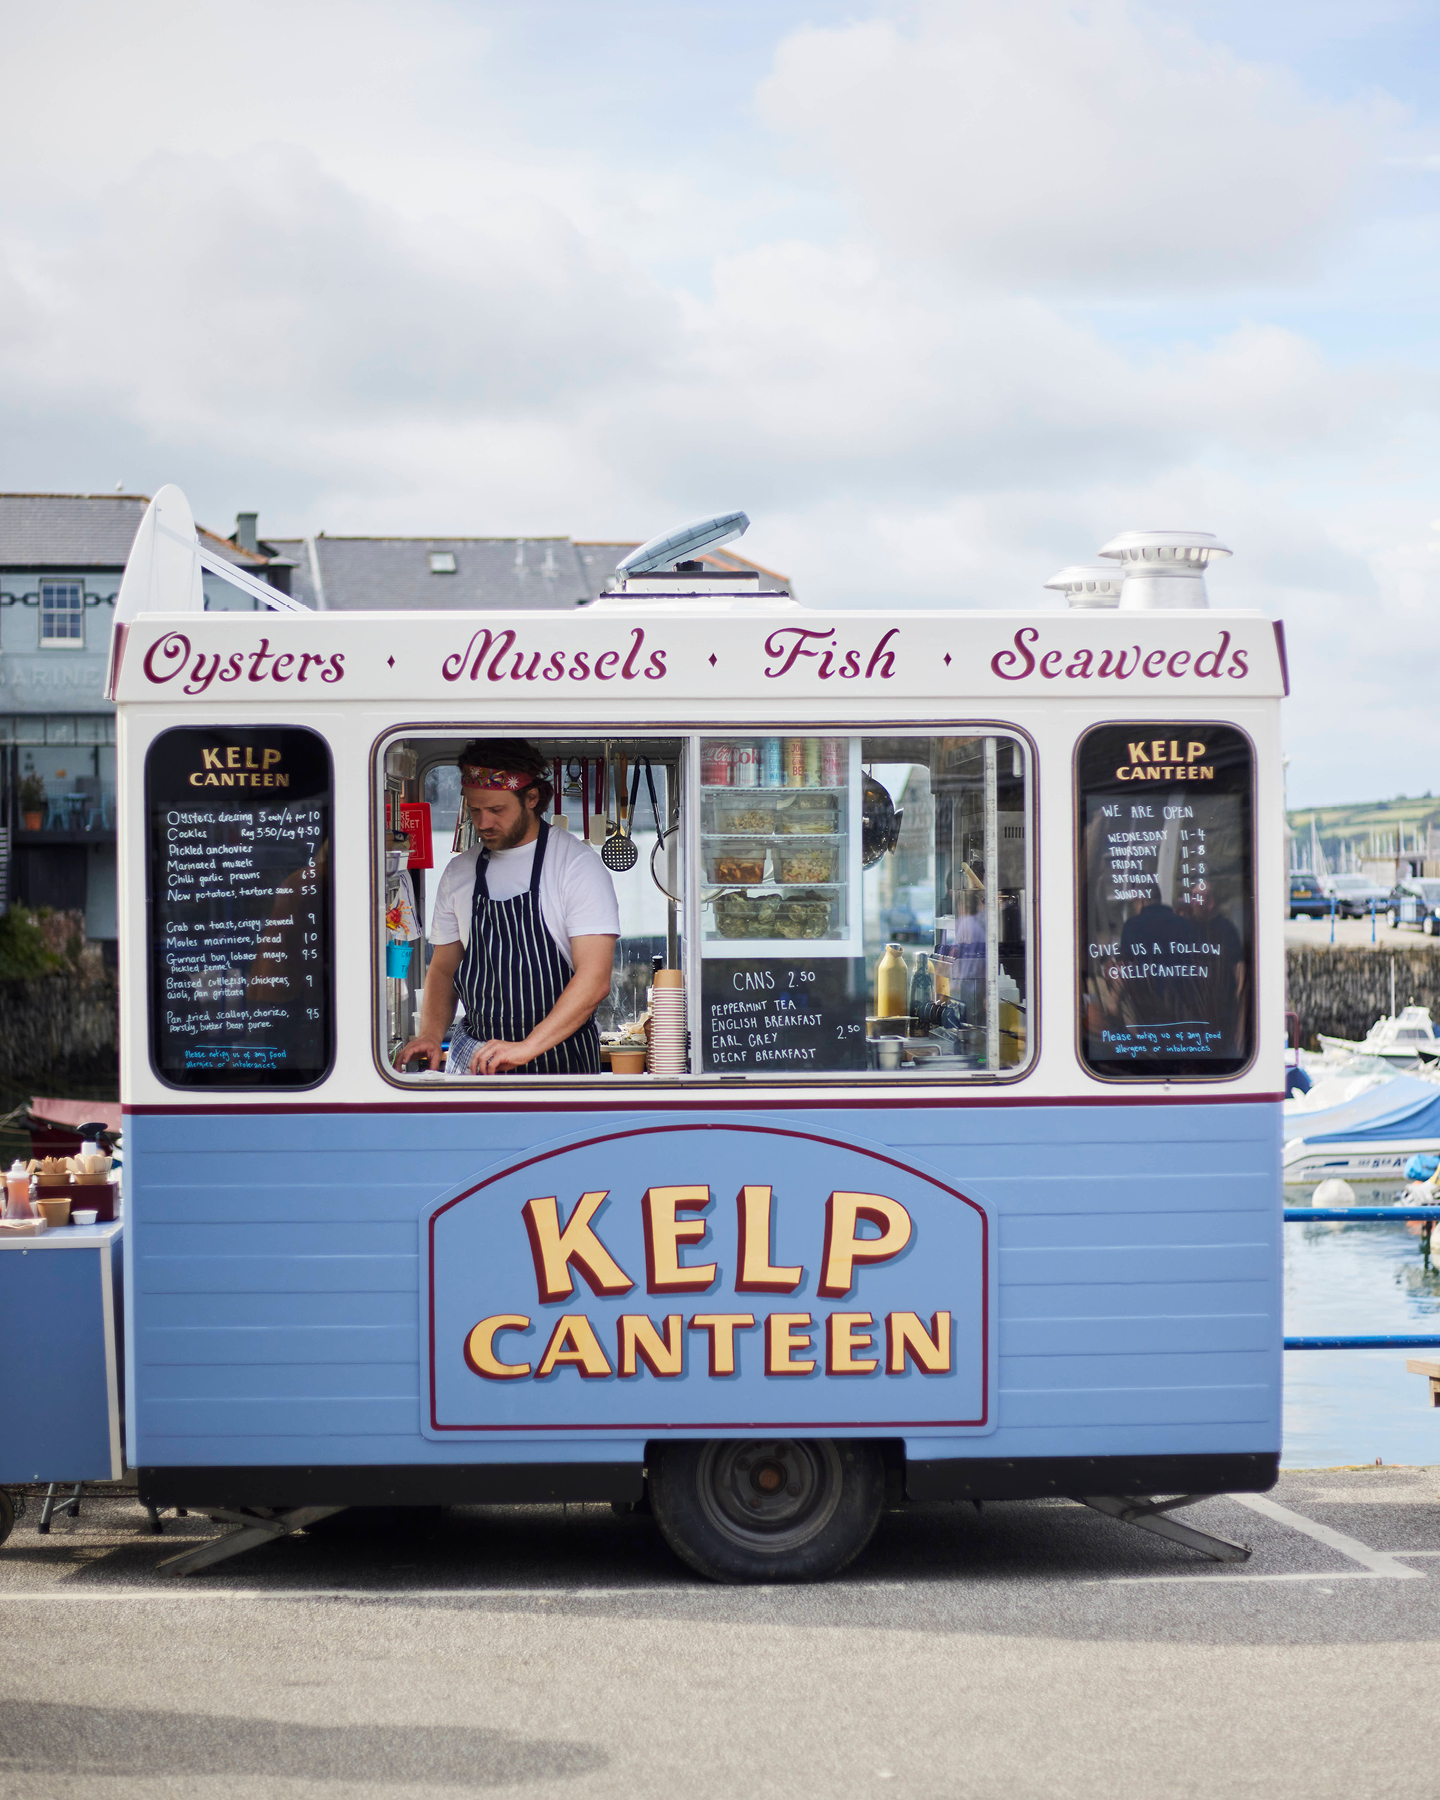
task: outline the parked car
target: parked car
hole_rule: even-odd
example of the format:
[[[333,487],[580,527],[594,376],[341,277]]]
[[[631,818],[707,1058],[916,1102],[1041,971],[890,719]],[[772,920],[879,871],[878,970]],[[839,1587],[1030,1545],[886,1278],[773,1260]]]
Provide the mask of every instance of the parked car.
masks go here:
[[[1440,936],[1440,879],[1410,878],[1400,881],[1392,891],[1387,904],[1387,919],[1391,927],[1412,926],[1433,937]]]
[[[1330,909],[1330,902],[1318,878],[1311,874],[1291,875],[1289,885],[1288,916],[1291,920],[1301,917],[1317,917],[1327,915]]]
[[[1343,874],[1329,877],[1326,884],[1328,892],[1335,896],[1337,914],[1341,917],[1357,918],[1369,916],[1372,900],[1377,913],[1383,914],[1389,905],[1390,890],[1363,874]]]

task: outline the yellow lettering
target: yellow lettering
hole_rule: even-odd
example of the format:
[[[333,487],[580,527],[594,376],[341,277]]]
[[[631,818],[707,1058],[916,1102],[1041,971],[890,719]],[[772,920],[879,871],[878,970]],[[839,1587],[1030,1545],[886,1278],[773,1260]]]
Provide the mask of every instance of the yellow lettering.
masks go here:
[[[677,1212],[700,1212],[710,1205],[709,1185],[680,1185],[649,1188],[643,1199],[643,1217],[647,1271],[647,1288],[650,1293],[697,1293],[706,1291],[716,1280],[716,1263],[688,1266],[679,1262],[680,1245],[700,1242],[709,1228],[703,1219],[678,1219]]]
[[[262,750],[263,767],[268,770],[281,761],[281,752],[277,749],[267,747]]]
[[[665,1333],[663,1339],[651,1319],[644,1315],[621,1315],[619,1322],[619,1373],[623,1378],[636,1376],[640,1361],[657,1377],[677,1377],[683,1375],[683,1315],[667,1315],[664,1321]]]
[[[1192,763],[1199,757],[1205,755],[1206,747],[1203,742],[1189,741],[1187,745],[1187,762]]]
[[[226,748],[224,766],[233,769],[240,768],[240,747],[231,745]]]
[[[522,1210],[534,1262],[540,1301],[552,1302],[571,1297],[575,1289],[569,1265],[574,1264],[595,1294],[605,1296],[627,1293],[635,1284],[617,1264],[591,1228],[590,1222],[606,1199],[608,1189],[582,1194],[562,1232],[560,1228],[556,1196],[528,1200]]]
[[[220,759],[220,752],[218,748],[202,748],[202,762],[205,769],[217,769],[223,766]]]
[[[1143,742],[1132,742],[1127,744],[1131,764],[1143,764],[1148,762]]]
[[[890,1197],[866,1193],[835,1191],[827,1201],[822,1276],[818,1292],[827,1297],[840,1297],[849,1293],[854,1281],[854,1264],[889,1261],[904,1249],[912,1234],[912,1222],[906,1209]],[[879,1227],[879,1236],[862,1238],[857,1234],[861,1220]]]
[[[480,1321],[467,1336],[464,1349],[465,1361],[474,1373],[490,1380],[511,1380],[528,1376],[532,1370],[529,1363],[507,1363],[500,1360],[494,1346],[494,1340],[501,1332],[529,1330],[531,1319],[522,1315],[496,1315]]]
[[[922,1373],[949,1373],[951,1368],[951,1331],[952,1315],[947,1311],[933,1314],[929,1333],[915,1312],[892,1312],[886,1317],[887,1373],[904,1374],[908,1357]]]
[[[869,1313],[835,1313],[829,1314],[827,1322],[827,1353],[826,1372],[830,1375],[860,1374],[874,1372],[878,1366],[877,1358],[856,1354],[873,1348],[873,1316]]]
[[[770,1261],[772,1237],[771,1213],[773,1189],[768,1185],[745,1185],[737,1195],[739,1256],[740,1270],[734,1286],[738,1292],[792,1292],[799,1287],[805,1272],[803,1266],[773,1266]]]
[[[765,1320],[766,1355],[765,1370],[766,1376],[793,1376],[811,1373],[815,1367],[814,1359],[795,1359],[793,1352],[811,1349],[810,1332],[812,1321],[810,1313],[771,1313]]]
[[[709,1334],[709,1372],[711,1376],[733,1376],[736,1371],[735,1334],[737,1330],[754,1329],[756,1322],[754,1315],[749,1313],[696,1314],[690,1319],[689,1329],[705,1331]]]
[[[567,1314],[558,1320],[536,1372],[536,1379],[546,1378],[559,1365],[575,1365],[584,1379],[609,1377],[613,1372],[587,1316],[583,1314]]]

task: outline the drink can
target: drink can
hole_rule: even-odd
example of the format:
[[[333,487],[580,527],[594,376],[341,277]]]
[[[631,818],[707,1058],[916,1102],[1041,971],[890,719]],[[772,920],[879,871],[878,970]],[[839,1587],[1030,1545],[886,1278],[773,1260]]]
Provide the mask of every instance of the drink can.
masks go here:
[[[822,741],[821,770],[821,785],[828,787],[843,787],[846,783],[846,740],[839,738],[827,738]]]
[[[702,749],[702,784],[706,786],[728,786],[733,784],[733,755],[732,746],[726,742],[711,740],[705,742]]]
[[[738,742],[733,747],[732,783],[739,787],[753,787],[759,785],[759,748],[754,742]]]
[[[804,785],[808,787],[820,786],[821,776],[821,739],[811,737],[804,740]]]
[[[805,785],[805,751],[806,741],[802,738],[786,738],[784,742],[785,766],[785,784],[789,787],[801,787]]]
[[[761,777],[762,785],[768,787],[780,787],[784,785],[784,764],[782,741],[778,738],[765,738],[761,745]]]

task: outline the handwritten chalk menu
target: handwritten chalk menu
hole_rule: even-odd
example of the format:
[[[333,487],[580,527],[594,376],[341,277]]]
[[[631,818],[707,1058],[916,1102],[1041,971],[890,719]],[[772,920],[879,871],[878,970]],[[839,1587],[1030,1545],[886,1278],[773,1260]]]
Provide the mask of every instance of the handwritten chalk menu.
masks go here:
[[[172,729],[155,740],[146,755],[151,1055],[158,1075],[175,1086],[216,1088],[279,1088],[311,1086],[326,1074],[333,1056],[331,844],[332,780],[328,746],[317,734],[297,727]]]
[[[703,1068],[709,1073],[796,1073],[858,1070],[866,1067],[865,998],[849,958],[705,960],[701,993]]]
[[[1081,916],[1078,946],[1082,1058],[1093,1073],[1111,1079],[1213,1079],[1240,1072],[1252,1058],[1254,1039],[1253,755],[1247,738],[1234,728],[1202,724],[1149,723],[1100,727],[1084,736],[1077,753],[1077,819]]]

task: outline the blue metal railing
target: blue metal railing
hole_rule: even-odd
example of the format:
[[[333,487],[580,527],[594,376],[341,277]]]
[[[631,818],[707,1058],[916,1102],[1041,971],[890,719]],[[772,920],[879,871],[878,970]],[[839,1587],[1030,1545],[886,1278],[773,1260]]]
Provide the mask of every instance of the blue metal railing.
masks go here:
[[[1285,1207],[1283,1214],[1285,1222],[1328,1221],[1334,1222],[1387,1221],[1421,1221],[1431,1228],[1440,1218],[1440,1206],[1421,1207],[1372,1206],[1343,1208]],[[1406,1335],[1384,1334],[1380,1335],[1315,1335],[1284,1338],[1284,1348],[1288,1350],[1381,1348],[1440,1348],[1440,1334]],[[1427,1247],[1431,1233],[1427,1230],[1425,1240]]]

